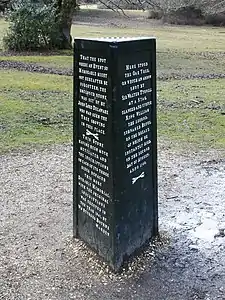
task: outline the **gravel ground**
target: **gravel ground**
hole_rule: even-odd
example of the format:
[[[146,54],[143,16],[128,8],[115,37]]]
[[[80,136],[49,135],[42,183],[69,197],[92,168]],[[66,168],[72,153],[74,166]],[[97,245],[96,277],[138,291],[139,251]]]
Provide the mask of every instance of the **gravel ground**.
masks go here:
[[[63,145],[28,153],[17,153],[0,156],[1,173],[0,178],[1,193],[0,210],[0,299],[49,299],[66,300],[70,299],[103,300],[135,299],[139,300],[188,299],[225,299],[225,198],[225,153],[215,151],[204,153],[176,154],[168,147],[159,146],[159,214],[161,241],[151,245],[138,257],[132,260],[121,274],[116,275],[110,272],[105,264],[98,260],[94,254],[85,247],[81,241],[72,239],[72,145]]]

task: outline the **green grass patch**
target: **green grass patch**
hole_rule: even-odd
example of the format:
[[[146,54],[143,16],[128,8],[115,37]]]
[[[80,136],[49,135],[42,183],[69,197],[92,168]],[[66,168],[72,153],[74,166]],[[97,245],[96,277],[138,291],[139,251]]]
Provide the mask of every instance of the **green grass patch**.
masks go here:
[[[19,148],[27,148],[33,146],[67,142],[71,141],[72,137],[72,78],[57,75],[33,74],[22,72],[12,71],[8,72],[4,72],[4,82],[0,81],[0,153]]]
[[[159,106],[166,107],[167,109],[186,108],[188,109],[193,108],[197,108],[201,110],[205,109],[216,110],[220,110],[225,112],[225,102],[224,98],[225,92],[225,79],[212,79],[214,80],[207,79],[201,80],[182,80],[158,82],[158,102]]]
[[[205,149],[210,148],[225,148],[225,115],[222,115],[216,112],[201,112],[197,110],[191,109],[193,110],[185,111],[187,110],[166,111],[159,113],[159,117],[158,121],[159,127],[159,135],[162,141],[164,136],[168,140],[174,141],[178,142],[181,147],[186,148],[188,144],[197,148],[201,148]]]
[[[225,84],[225,79],[221,79],[219,80],[191,80],[181,81],[159,82],[158,87],[158,122],[159,136],[161,140],[165,139],[177,142],[181,147],[187,147],[188,144],[203,148],[225,148],[225,104],[224,100]]]
[[[225,54],[209,52],[203,52],[205,53],[197,52],[190,52],[174,50],[166,50],[164,51],[157,51],[157,71],[158,75],[168,75],[174,74],[183,76],[187,75],[196,74],[225,74]]]
[[[64,128],[60,132],[59,128],[55,128],[44,126],[38,125],[34,126],[26,125],[6,131],[2,134],[0,133],[1,140],[0,145],[0,153],[5,153],[9,151],[22,149],[26,150],[30,149],[34,147],[56,144],[69,143],[67,142],[72,141],[71,137],[71,133],[68,132],[68,129]]]
[[[0,90],[1,89],[5,90],[9,89],[18,90],[18,92],[21,90],[42,90],[68,92],[72,92],[72,77],[60,75],[47,74],[33,73],[23,71],[5,70],[1,70]]]

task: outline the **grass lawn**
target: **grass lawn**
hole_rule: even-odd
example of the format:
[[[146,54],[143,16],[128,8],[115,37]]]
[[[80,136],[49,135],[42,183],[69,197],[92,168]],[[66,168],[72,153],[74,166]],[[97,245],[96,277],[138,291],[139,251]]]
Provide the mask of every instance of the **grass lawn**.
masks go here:
[[[22,72],[11,70],[0,70],[0,153],[15,149],[46,144],[68,142],[72,140],[72,77]],[[160,140],[170,140],[180,147],[186,147],[188,143],[196,148],[225,148],[225,79],[200,80],[182,80],[158,81],[158,135]],[[197,74],[225,73],[225,29],[219,28],[195,27],[169,27],[163,26],[159,27],[134,29],[128,28],[110,28],[95,26],[84,26],[78,25],[72,27],[72,34],[77,37],[120,36],[155,36],[157,40],[157,70],[159,75],[182,74],[180,75]],[[61,69],[72,67],[72,54],[63,51],[62,55],[33,55],[0,56],[0,60],[8,60],[26,62]],[[3,30],[7,29],[7,23],[0,18],[0,49]]]
[[[68,142],[72,140],[72,78],[66,76],[41,74],[15,71],[5,71],[1,70],[0,93],[0,153],[19,148],[27,148],[35,145],[39,145],[57,143]]]
[[[107,28],[104,26],[89,26],[77,25],[72,27],[72,35],[75,37],[79,37],[120,36],[153,36],[157,38],[158,50],[161,51],[170,50],[174,50],[182,52],[193,52],[191,53],[199,52],[225,52],[225,28],[204,27],[182,26],[160,26],[155,27],[150,26],[147,28],[111,28]]]
[[[225,79],[220,79],[210,80],[207,79],[203,80],[190,80],[159,82],[158,87],[158,118],[159,136],[174,141],[179,141],[182,146],[187,147],[187,143],[188,143],[197,148],[225,148],[225,83]]]

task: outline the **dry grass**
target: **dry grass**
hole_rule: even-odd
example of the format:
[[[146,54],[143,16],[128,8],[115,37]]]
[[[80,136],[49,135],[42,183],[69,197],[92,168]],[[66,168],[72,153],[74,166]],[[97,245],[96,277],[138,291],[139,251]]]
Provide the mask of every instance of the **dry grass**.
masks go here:
[[[153,36],[157,38],[158,50],[164,50],[166,49],[182,51],[199,52],[225,52],[225,28],[204,27],[182,26],[159,26],[151,27],[146,24],[145,23],[145,27],[135,28],[115,28],[104,26],[88,26],[74,24],[72,27],[72,33],[73,37],[104,37],[111,36]]]

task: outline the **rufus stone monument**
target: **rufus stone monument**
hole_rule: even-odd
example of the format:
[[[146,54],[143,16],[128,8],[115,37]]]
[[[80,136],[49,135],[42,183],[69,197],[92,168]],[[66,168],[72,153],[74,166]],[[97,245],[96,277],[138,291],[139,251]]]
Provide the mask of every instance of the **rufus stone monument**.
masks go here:
[[[157,175],[156,102],[156,42],[154,38],[102,38],[98,39],[76,39],[74,57],[74,236],[83,240],[93,249],[116,271],[120,268],[124,260],[158,233]]]

